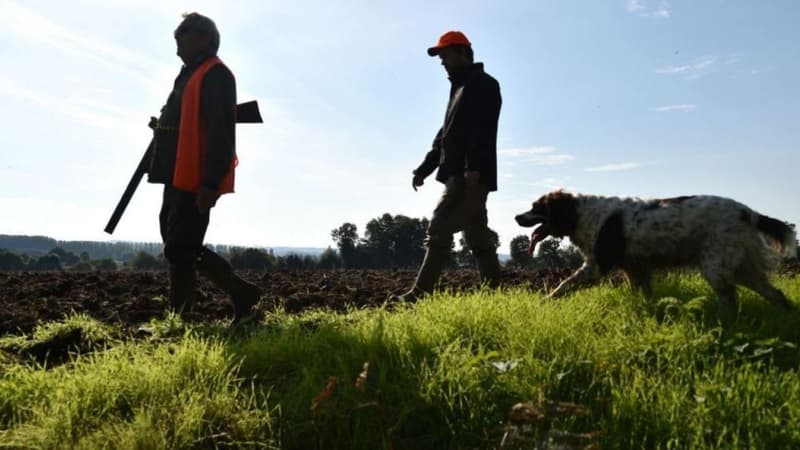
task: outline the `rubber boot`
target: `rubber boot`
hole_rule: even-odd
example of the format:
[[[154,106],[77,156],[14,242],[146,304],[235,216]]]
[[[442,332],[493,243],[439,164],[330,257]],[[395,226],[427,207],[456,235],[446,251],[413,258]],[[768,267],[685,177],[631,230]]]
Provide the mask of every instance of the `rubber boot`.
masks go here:
[[[201,274],[210,280],[230,297],[234,311],[233,324],[252,317],[253,309],[260,299],[262,292],[260,287],[241,278],[235,274],[229,262],[219,255],[208,249],[204,248],[199,257],[197,267]]]
[[[178,314],[183,318],[187,317],[193,306],[195,301],[196,277],[195,265],[183,263],[184,264],[169,264],[169,292],[168,297],[171,310]]]
[[[447,261],[448,253],[448,248],[428,247],[424,259],[416,277],[414,285],[409,291],[396,297],[396,300],[407,302],[413,302],[419,299],[424,295],[432,293],[436,284],[439,280],[442,271]]]
[[[501,272],[499,263],[496,252],[492,251],[487,251],[479,252],[473,251],[473,255],[476,259],[479,271],[481,285],[486,286],[492,289],[497,288],[500,284],[500,276]]]

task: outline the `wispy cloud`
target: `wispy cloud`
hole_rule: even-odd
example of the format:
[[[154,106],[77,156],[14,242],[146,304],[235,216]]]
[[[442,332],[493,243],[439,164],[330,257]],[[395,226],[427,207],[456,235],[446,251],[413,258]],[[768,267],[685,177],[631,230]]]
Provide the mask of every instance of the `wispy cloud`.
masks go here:
[[[142,120],[133,112],[97,101],[93,99],[73,96],[63,96],[57,97],[29,89],[11,80],[0,78],[0,97],[5,96],[15,97],[29,103],[37,105],[48,111],[55,111],[78,120],[83,124],[103,127],[115,130],[125,129],[127,124],[134,123]]]
[[[694,104],[675,104],[673,105],[667,105],[656,107],[653,109],[658,112],[680,111],[687,112],[691,112],[695,111],[697,106]]]
[[[24,41],[32,44],[48,46],[61,53],[79,57],[104,66],[123,74],[134,77],[151,88],[160,89],[153,74],[168,69],[152,58],[111,41],[76,29],[68,28],[58,24],[30,9],[11,1],[0,2],[0,35],[5,35],[15,41]]]
[[[584,171],[591,172],[605,172],[624,171],[631,170],[647,166],[654,165],[660,163],[657,161],[652,162],[628,162],[612,163],[593,167],[585,168]]]
[[[657,18],[669,18],[671,15],[670,11],[671,7],[669,3],[663,0],[657,3],[643,0],[627,0],[626,6],[627,12],[638,15],[642,17]]]
[[[536,165],[556,165],[566,163],[575,159],[573,155],[562,153],[554,146],[536,146],[532,147],[504,149],[499,151],[501,155],[513,158],[518,162],[535,164]]]
[[[667,74],[672,74],[679,75],[686,79],[691,80],[699,78],[706,74],[711,70],[712,70],[718,60],[717,56],[711,55],[709,56],[705,56],[693,62],[687,64],[662,67],[655,70],[656,73]]]
[[[532,182],[528,182],[520,183],[522,185],[548,189],[549,190],[561,189],[562,188],[569,190],[571,188],[567,184],[571,177],[566,177],[562,179],[557,178],[553,177],[546,177]]]

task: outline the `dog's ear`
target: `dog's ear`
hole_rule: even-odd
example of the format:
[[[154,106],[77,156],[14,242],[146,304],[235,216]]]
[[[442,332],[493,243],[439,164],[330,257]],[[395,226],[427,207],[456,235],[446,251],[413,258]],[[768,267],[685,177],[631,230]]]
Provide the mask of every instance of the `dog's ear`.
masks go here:
[[[577,225],[577,200],[570,194],[560,190],[552,193],[547,196],[546,203],[549,220],[549,225],[554,236],[561,237],[571,234],[575,229]]]

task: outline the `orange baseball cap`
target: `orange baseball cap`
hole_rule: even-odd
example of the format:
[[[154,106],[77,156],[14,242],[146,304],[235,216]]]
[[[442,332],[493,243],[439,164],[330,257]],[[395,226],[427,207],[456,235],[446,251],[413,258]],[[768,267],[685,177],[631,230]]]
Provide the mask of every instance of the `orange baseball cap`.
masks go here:
[[[463,33],[459,31],[448,31],[440,37],[437,44],[433,47],[428,48],[427,52],[429,56],[434,56],[438,55],[441,49],[447,47],[455,45],[461,45],[471,47],[471,43]]]

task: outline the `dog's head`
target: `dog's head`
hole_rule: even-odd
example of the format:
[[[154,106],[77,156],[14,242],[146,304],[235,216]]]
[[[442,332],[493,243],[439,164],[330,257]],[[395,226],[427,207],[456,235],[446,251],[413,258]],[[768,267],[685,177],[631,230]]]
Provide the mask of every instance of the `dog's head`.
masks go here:
[[[532,233],[528,253],[532,254],[537,244],[549,236],[560,237],[567,236],[574,232],[577,224],[577,199],[572,195],[560,190],[546,194],[535,201],[530,210],[520,214],[514,218],[521,227],[532,227],[539,225]]]

